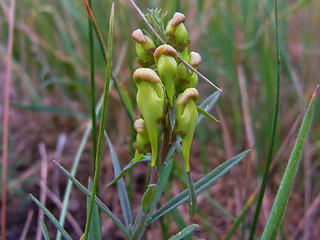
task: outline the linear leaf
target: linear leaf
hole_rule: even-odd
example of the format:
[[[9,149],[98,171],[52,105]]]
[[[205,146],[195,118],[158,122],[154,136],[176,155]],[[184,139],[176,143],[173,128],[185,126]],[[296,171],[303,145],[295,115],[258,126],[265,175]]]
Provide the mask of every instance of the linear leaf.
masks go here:
[[[169,240],[179,240],[184,238],[188,235],[192,233],[198,226],[197,224],[193,224],[185,228],[177,234],[169,238]]]
[[[94,240],[101,240],[102,238],[100,217],[98,205],[96,204],[93,205],[93,206],[91,222],[89,232],[89,239]],[[91,179],[89,178],[88,184],[88,188],[91,192],[92,191],[93,183]],[[89,204],[90,199],[91,198],[87,197],[87,209]]]
[[[129,238],[129,235],[126,228],[122,222],[113,214],[110,210],[99,198],[95,197],[94,200],[95,202],[99,207],[115,224],[125,235],[125,236]],[[87,196],[91,197],[91,192],[86,188],[76,179],[65,169],[58,163],[55,160],[54,162],[65,175]]]
[[[196,193],[197,195],[209,187],[216,181],[226,173],[234,166],[240,162],[246,155],[249,151],[250,150],[248,150],[241,153],[220,165],[213,170],[197,182],[194,184]],[[184,191],[180,193],[169,201],[152,215],[147,219],[146,224],[149,224],[181,204],[188,200],[188,192],[189,191],[185,190]]]
[[[143,162],[147,162],[151,161],[151,157],[147,156],[149,157],[147,157],[135,162],[133,162],[133,160],[130,161],[128,165],[126,165],[123,169],[117,176],[117,177],[108,184],[107,187],[108,188],[115,183],[120,179],[131,169],[136,165]]]
[[[276,239],[282,220],[293,184],[298,168],[303,150],[307,135],[309,131],[313,113],[314,111],[314,102],[319,85],[318,85],[311,99],[302,123],[292,152],[282,180],[275,200],[269,217],[264,231],[261,240],[267,240]]]
[[[218,99],[220,95],[220,92],[218,91],[216,91],[213,93],[200,104],[199,107],[207,112],[209,112],[214,106]],[[203,120],[204,116],[203,114],[199,114],[198,120],[197,124],[198,124]]]
[[[207,117],[208,119],[212,120],[212,121],[217,123],[219,122],[221,122],[205,110],[198,106],[196,106],[198,113],[203,115]]]
[[[41,224],[41,227],[43,235],[45,240],[50,240],[49,234],[47,228],[43,219],[40,220]]]
[[[131,209],[125,184],[123,178],[121,178],[117,183],[117,187],[119,195],[120,203],[120,204],[125,222],[125,223],[127,227],[133,223]],[[118,158],[118,157],[113,146],[106,132],[107,131],[104,131],[104,135],[107,140],[110,151],[111,156],[115,175],[119,175],[121,172],[120,164]]]
[[[54,225],[61,233],[64,238],[68,240],[72,240],[72,239],[68,233],[66,231],[59,223],[58,221],[46,207],[37,199],[31,194],[30,195],[31,199],[37,204],[50,220]]]

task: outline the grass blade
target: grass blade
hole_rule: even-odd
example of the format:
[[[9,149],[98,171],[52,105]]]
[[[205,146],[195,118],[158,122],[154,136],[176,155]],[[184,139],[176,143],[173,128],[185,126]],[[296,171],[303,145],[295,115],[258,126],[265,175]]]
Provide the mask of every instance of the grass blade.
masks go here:
[[[122,211],[126,226],[132,225],[133,221],[132,220],[132,216],[131,209],[125,184],[123,178],[122,178],[117,181],[117,187],[119,194],[120,203]],[[111,156],[115,175],[119,175],[121,172],[120,164],[118,158],[118,157],[112,144],[106,132],[105,130],[104,135],[107,140],[110,151]]]
[[[199,194],[203,191],[209,187],[216,181],[226,173],[234,166],[240,162],[246,155],[249,151],[249,150],[243,152],[223,163],[216,168],[197,182],[194,185],[196,194],[198,195]],[[189,191],[185,190],[173,198],[169,201],[152,215],[147,219],[146,224],[149,224],[173,209],[174,208],[180,205],[188,200],[188,192]]]
[[[263,240],[276,239],[282,220],[293,184],[298,168],[303,150],[307,135],[309,131],[314,109],[316,95],[319,85],[318,85],[311,99],[302,123],[292,152],[282,180],[275,200],[269,217],[264,231],[261,239]]]
[[[113,214],[110,210],[99,198],[95,197],[94,200],[95,202],[99,207],[115,224],[119,229],[121,231],[125,234],[125,236],[129,238],[129,235],[126,228],[122,222]],[[54,162],[65,175],[87,196],[90,197],[92,196],[91,192],[83,186],[80,182],[58,163],[55,160]]]
[[[58,221],[46,207],[42,205],[42,203],[31,194],[30,195],[31,198],[46,215],[54,225],[61,233],[64,238],[68,240],[72,240],[72,239],[68,233],[66,231],[60,224]]]
[[[43,235],[45,240],[50,240],[49,234],[47,228],[43,219],[39,220],[41,221],[41,227]]]
[[[185,228],[177,234],[169,238],[169,240],[179,240],[184,238],[192,233],[198,226],[197,224],[193,224]]]
[[[94,204],[93,209],[91,221],[89,233],[89,239],[100,240],[102,239],[100,216],[99,209],[97,205],[98,204]],[[88,187],[89,191],[92,191],[93,182],[89,177],[88,183]],[[88,196],[87,198],[87,209],[88,211],[88,207],[90,198]]]
[[[111,62],[113,43],[113,38],[114,18],[114,4],[113,2],[111,9],[109,24],[108,45],[107,66],[106,73],[104,90],[103,99],[103,103],[101,117],[97,150],[97,154],[95,163],[96,167],[94,175],[94,179],[92,195],[90,201],[89,206],[86,223],[85,232],[82,238],[80,239],[87,240],[91,219],[93,205],[95,196],[97,191],[99,175],[101,156],[102,152],[103,138],[106,120],[107,104],[107,99],[109,91],[110,80],[111,74]]]
[[[276,45],[277,65],[276,63],[277,69],[275,87],[276,92],[275,99],[273,117],[271,129],[271,133],[269,142],[267,155],[265,167],[262,181],[257,204],[253,221],[250,233],[249,240],[253,239],[259,216],[261,208],[264,195],[270,167],[272,161],[273,147],[274,145],[276,132],[278,115],[279,104],[280,92],[280,52],[279,48],[278,25],[278,7],[277,0],[274,0],[275,12],[275,25]]]

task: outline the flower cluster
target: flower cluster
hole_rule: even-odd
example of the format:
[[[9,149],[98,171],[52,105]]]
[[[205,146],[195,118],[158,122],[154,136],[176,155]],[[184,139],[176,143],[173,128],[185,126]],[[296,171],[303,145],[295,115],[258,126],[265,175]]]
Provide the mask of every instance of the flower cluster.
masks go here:
[[[136,148],[135,161],[139,160],[144,153],[152,153],[151,166],[153,167],[159,157],[159,139],[161,139],[163,129],[170,129],[170,139],[173,140],[179,135],[182,139],[182,155],[186,171],[189,172],[189,154],[194,132],[198,118],[198,114],[195,102],[198,98],[199,94],[196,88],[198,81],[198,77],[196,73],[192,71],[178,58],[178,54],[193,67],[196,68],[201,62],[201,57],[197,52],[188,52],[188,46],[190,42],[187,31],[184,24],[185,20],[185,16],[181,13],[175,13],[173,17],[168,23],[163,33],[165,35],[167,44],[157,44],[157,40],[145,34],[139,28],[132,33],[132,37],[136,42],[137,63],[142,67],[136,70],[133,75],[133,79],[137,86],[138,91],[136,97],[137,104],[141,114],[134,124],[134,127],[137,133],[135,148]],[[170,110],[176,114],[169,115]],[[170,125],[174,122],[174,126]]]

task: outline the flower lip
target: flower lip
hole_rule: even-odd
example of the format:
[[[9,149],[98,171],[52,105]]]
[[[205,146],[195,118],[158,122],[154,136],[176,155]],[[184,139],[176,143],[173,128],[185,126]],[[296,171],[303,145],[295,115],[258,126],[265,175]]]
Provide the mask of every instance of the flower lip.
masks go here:
[[[152,83],[161,83],[161,79],[160,78],[156,73],[154,70],[147,68],[139,68],[134,72],[133,77],[133,79],[136,83],[140,81],[141,80],[146,81]]]
[[[193,99],[195,101],[197,100],[199,96],[199,91],[198,93],[197,89],[193,88],[188,88],[180,95],[179,96],[177,100],[177,104],[184,105],[186,105],[188,103],[189,99]]]
[[[160,46],[155,50],[155,51],[153,55],[155,60],[156,65],[159,59],[162,55],[166,55],[174,57],[176,60],[177,58],[177,51],[170,45],[165,44]]]
[[[202,58],[201,57],[199,53],[195,52],[191,52],[190,55],[190,65],[194,67],[196,67],[200,65],[201,63]]]
[[[179,12],[176,12],[173,17],[171,21],[171,24],[174,26],[176,26],[180,24],[180,23],[184,23],[185,21],[185,15]]]
[[[138,29],[134,31],[131,36],[132,36],[133,39],[137,42],[141,44],[143,44],[147,42],[147,40],[143,33],[141,29]]]

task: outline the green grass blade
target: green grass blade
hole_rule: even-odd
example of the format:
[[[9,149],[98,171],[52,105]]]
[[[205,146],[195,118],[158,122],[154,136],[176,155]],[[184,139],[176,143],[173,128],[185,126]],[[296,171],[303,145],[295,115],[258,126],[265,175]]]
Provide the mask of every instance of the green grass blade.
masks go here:
[[[108,188],[117,182],[130,170],[136,165],[140,163],[147,162],[151,161],[151,157],[148,156],[148,157],[142,159],[136,162],[135,161],[134,163],[132,159],[129,164],[125,166],[121,172],[117,175],[117,177],[108,184],[107,187]]]
[[[44,239],[46,240],[50,240],[49,234],[47,228],[43,219],[40,220],[41,224],[41,227]]]
[[[311,99],[302,123],[292,152],[287,166],[280,185],[277,195],[275,200],[269,217],[264,231],[261,240],[267,240],[276,239],[282,220],[293,184],[298,168],[303,150],[307,135],[309,131],[314,109],[316,94],[319,87],[318,85]]]
[[[199,107],[205,111],[208,112],[212,109],[218,99],[220,95],[220,92],[218,91],[216,91],[213,93],[200,104]],[[197,124],[198,124],[203,120],[204,116],[203,114],[199,114],[198,120]]]
[[[198,106],[196,106],[198,113],[203,115],[205,116],[212,121],[217,123],[219,122],[221,122],[209,113],[200,107]]]
[[[131,209],[125,184],[123,178],[122,178],[117,181],[117,187],[119,195],[120,203],[120,204],[125,222],[125,224],[128,228],[133,223]],[[105,130],[104,135],[107,140],[110,151],[112,161],[115,175],[119,175],[121,172],[120,164],[116,153],[112,143],[111,142],[106,132]]]
[[[60,224],[58,221],[46,207],[37,199],[31,194],[30,195],[31,198],[46,215],[54,225],[61,233],[64,238],[68,240],[72,240],[72,239],[68,233],[66,231]]]
[[[113,214],[110,210],[99,198],[95,197],[94,200],[95,202],[99,207],[115,224],[119,229],[121,231],[125,234],[125,236],[129,238],[129,235],[126,228],[122,222]],[[90,197],[92,196],[91,192],[80,183],[80,182],[58,163],[55,160],[54,162],[65,175],[87,196]]]
[[[110,80],[111,74],[111,63],[113,43],[113,39],[114,17],[114,4],[112,4],[110,17],[109,24],[108,45],[108,49],[107,64],[105,82],[103,98],[103,102],[100,125],[98,142],[97,149],[97,154],[95,163],[96,167],[94,175],[94,181],[92,195],[90,201],[89,206],[86,223],[85,232],[82,238],[80,239],[87,240],[91,219],[93,205],[95,196],[97,191],[99,175],[101,156],[102,152],[103,140],[104,131],[106,122],[107,102],[108,95],[109,91]]]
[[[98,204],[94,204],[93,209],[91,221],[89,233],[89,239],[100,240],[102,239],[101,226],[100,216],[99,209],[97,205]],[[93,182],[89,177],[88,186],[89,191],[92,191]],[[88,208],[89,203],[90,199],[89,196],[87,196],[87,210]]]
[[[277,63],[276,65],[277,69],[275,87],[276,92],[275,97],[274,109],[272,122],[270,138],[268,148],[267,156],[262,181],[259,194],[256,208],[252,225],[250,233],[249,240],[253,240],[261,209],[263,199],[268,178],[270,166],[272,161],[273,148],[275,140],[276,131],[277,125],[280,93],[280,52],[279,47],[278,24],[278,7],[277,0],[274,0],[275,12],[275,23],[276,47]]]
[[[194,185],[196,194],[198,195],[199,194],[203,191],[209,187],[216,181],[226,173],[234,166],[240,162],[246,155],[249,151],[248,150],[241,153],[227,161],[223,163],[217,167],[212,171],[197,182]],[[149,224],[173,209],[174,208],[180,205],[188,200],[188,190],[185,190],[173,198],[169,201],[152,215],[147,219],[146,224]]]
[[[177,234],[169,238],[169,240],[179,240],[184,238],[192,233],[198,226],[197,224],[193,224],[185,228]]]

